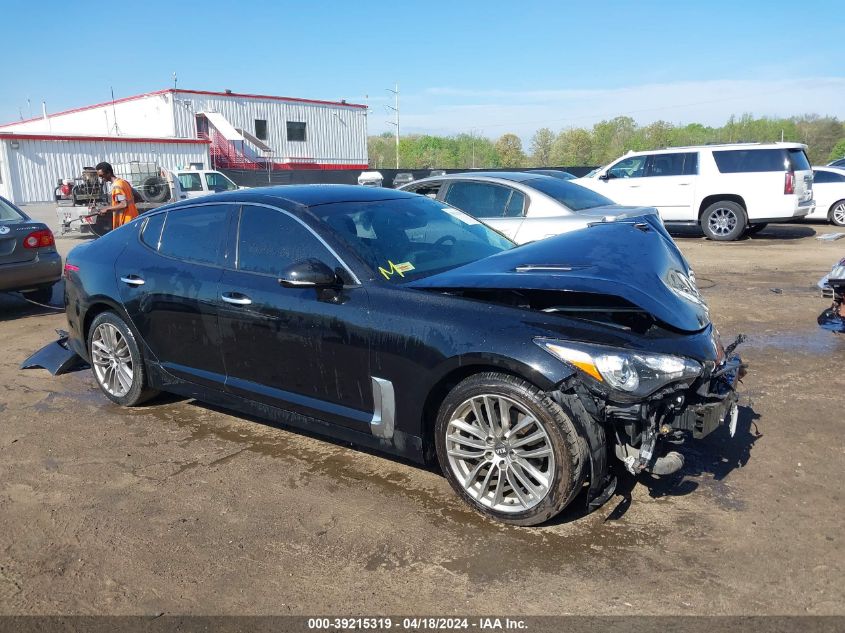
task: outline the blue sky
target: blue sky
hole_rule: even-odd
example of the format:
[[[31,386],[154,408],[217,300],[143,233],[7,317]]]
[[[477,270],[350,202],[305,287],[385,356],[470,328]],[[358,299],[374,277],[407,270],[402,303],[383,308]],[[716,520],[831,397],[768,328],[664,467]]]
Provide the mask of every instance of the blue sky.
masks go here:
[[[841,44],[845,11],[841,2],[801,0],[661,2],[644,0],[589,2],[477,1],[371,2],[264,2],[220,0],[134,3],[18,2],[0,0],[7,68],[0,86],[0,123],[39,114],[43,100],[51,112],[109,100],[111,88],[117,98],[172,86],[172,72],[177,72],[179,87],[370,103],[369,133],[391,130],[385,105],[393,100],[386,89],[400,82],[402,131],[446,134],[471,131],[493,138],[512,131],[527,139],[538,127],[589,126],[601,119],[628,113],[642,124],[659,119],[680,123],[722,124],[731,113],[781,116],[810,113],[845,117],[845,59]]]

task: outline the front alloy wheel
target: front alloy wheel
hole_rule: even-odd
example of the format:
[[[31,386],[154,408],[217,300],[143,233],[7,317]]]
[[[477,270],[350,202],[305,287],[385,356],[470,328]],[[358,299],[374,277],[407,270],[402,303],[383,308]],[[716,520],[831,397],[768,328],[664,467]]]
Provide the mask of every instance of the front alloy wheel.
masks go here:
[[[441,406],[435,428],[435,443],[441,467],[454,490],[468,503],[481,513],[503,522],[519,525],[537,525],[558,514],[576,495],[584,481],[586,457],[585,446],[572,421],[572,414],[533,385],[513,376],[496,373],[484,373],[472,376],[459,383],[447,396]]]

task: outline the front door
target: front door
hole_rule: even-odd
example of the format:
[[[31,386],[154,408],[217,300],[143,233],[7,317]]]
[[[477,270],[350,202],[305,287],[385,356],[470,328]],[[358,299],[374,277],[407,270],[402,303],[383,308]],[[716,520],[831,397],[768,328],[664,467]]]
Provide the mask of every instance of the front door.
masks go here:
[[[232,393],[271,405],[324,419],[367,432],[374,410],[369,364],[369,322],[368,297],[364,288],[350,283],[339,289],[296,288],[284,287],[278,281],[280,272],[290,264],[309,258],[318,258],[334,270],[341,265],[319,238],[288,212],[275,208],[246,204],[241,207],[237,237],[237,259],[235,267],[226,270],[221,277],[219,308],[224,357],[227,373],[227,389]]]

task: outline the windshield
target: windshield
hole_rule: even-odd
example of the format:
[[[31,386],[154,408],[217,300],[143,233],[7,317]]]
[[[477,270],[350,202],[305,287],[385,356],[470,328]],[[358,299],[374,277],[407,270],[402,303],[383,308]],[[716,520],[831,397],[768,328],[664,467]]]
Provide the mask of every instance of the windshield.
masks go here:
[[[555,178],[539,178],[525,181],[524,184],[537,190],[553,198],[573,211],[579,211],[591,208],[616,204],[612,200],[600,194],[569,181]]]
[[[349,203],[337,203],[315,206],[309,209],[316,215],[365,262],[370,266],[375,276],[393,283],[402,283],[461,266],[515,247],[514,243],[499,233],[468,215],[443,203],[420,196],[415,198]]]
[[[5,199],[0,198],[0,222],[5,221],[19,221],[25,218],[13,207],[4,200]]]

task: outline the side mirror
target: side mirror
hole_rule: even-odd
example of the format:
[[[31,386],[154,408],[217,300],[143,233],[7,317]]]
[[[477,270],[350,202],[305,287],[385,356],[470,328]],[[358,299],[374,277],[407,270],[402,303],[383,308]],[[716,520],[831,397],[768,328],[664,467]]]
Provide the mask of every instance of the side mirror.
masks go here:
[[[320,260],[312,258],[308,258],[294,263],[282,270],[278,280],[282,286],[299,288],[308,287],[329,287],[341,284],[338,277],[332,269]]]
[[[598,178],[601,180],[606,181],[611,177],[609,172],[605,172],[605,173],[600,174]]]

